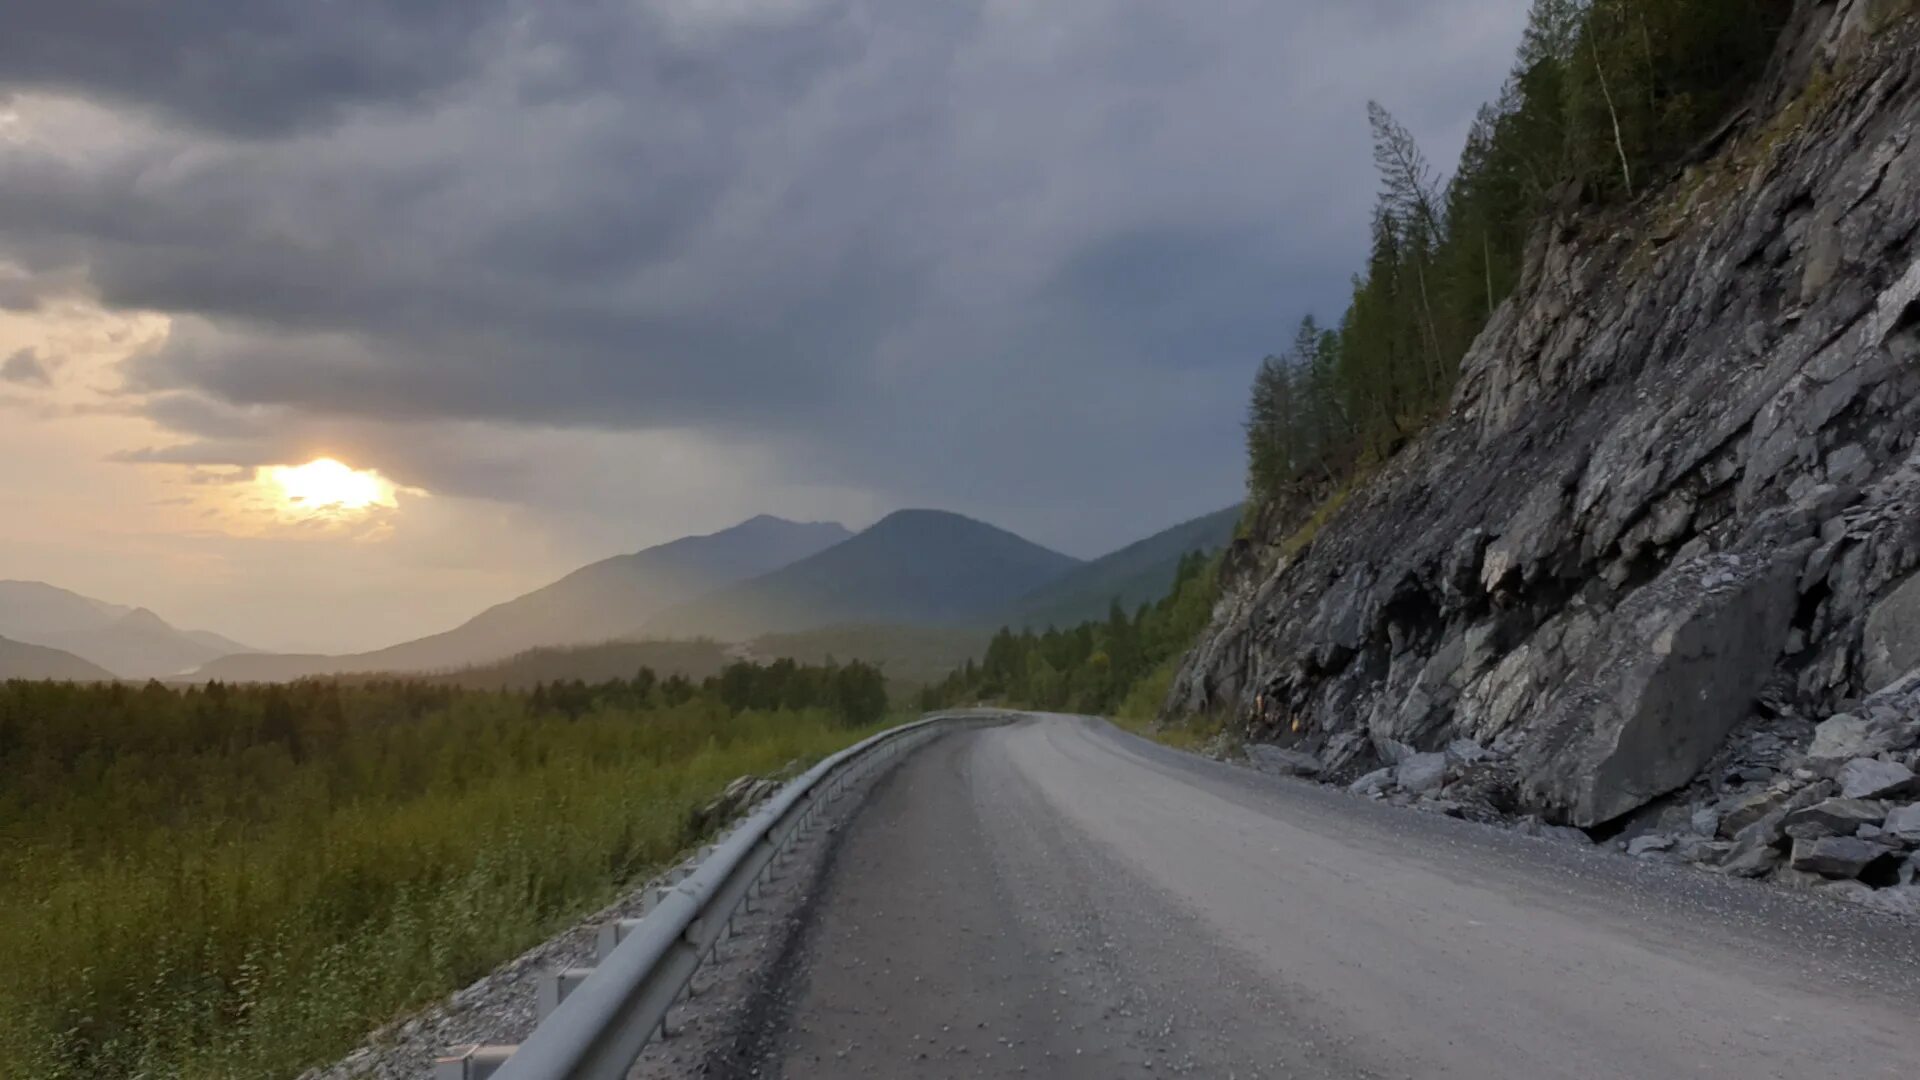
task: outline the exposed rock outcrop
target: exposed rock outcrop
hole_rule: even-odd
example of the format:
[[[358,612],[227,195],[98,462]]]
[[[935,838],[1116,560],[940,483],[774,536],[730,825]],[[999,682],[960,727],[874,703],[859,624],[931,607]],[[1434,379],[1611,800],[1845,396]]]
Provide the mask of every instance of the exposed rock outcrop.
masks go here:
[[[1765,875],[1792,861],[1842,868],[1863,851],[1842,843],[1789,851],[1788,816],[1828,797],[1913,801],[1894,772],[1913,766],[1920,632],[1920,54],[1914,19],[1892,20],[1870,0],[1807,0],[1768,77],[1720,151],[1633,208],[1567,212],[1537,233],[1522,283],[1470,350],[1447,415],[1354,494],[1301,551],[1285,557],[1293,522],[1264,517],[1253,547],[1228,563],[1213,624],[1175,679],[1168,712],[1230,714],[1247,737],[1313,756],[1325,779],[1400,798],[1408,758],[1470,738],[1495,756],[1475,769],[1504,776],[1511,814],[1612,831],[1656,801],[1683,815],[1644,856],[1733,863],[1733,871]],[[1441,799],[1466,771],[1454,763],[1436,791]]]

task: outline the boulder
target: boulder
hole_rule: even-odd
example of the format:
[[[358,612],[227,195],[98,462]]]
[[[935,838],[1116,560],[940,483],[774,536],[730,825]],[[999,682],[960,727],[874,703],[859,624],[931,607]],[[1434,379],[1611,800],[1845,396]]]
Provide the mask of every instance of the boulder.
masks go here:
[[[1312,754],[1265,744],[1256,744],[1248,747],[1246,753],[1253,766],[1261,772],[1282,776],[1316,777],[1324,770],[1320,760]]]
[[[1783,832],[1796,840],[1809,840],[1832,836],[1853,836],[1864,826],[1877,826],[1886,816],[1885,804],[1876,801],[1853,798],[1832,798],[1788,814],[1784,821]]]
[[[1767,820],[1750,826],[1733,839],[1732,845],[1724,854],[1717,868],[1722,872],[1733,876],[1755,878],[1764,876],[1780,864],[1781,856],[1775,845],[1777,840],[1769,828]]]
[[[1790,864],[1794,869],[1823,875],[1827,877],[1847,879],[1856,878],[1870,863],[1888,853],[1883,845],[1853,837],[1834,836],[1808,840],[1796,840],[1793,845]]]
[[[1920,803],[1892,809],[1886,816],[1882,828],[1884,836],[1893,838],[1911,845],[1920,845]]]
[[[1871,719],[1847,713],[1841,713],[1827,719],[1816,727],[1813,741],[1806,753],[1810,761],[1840,763],[1860,757],[1869,757],[1890,748],[1884,725],[1878,725]]]
[[[1920,575],[1913,575],[1869,611],[1862,640],[1862,662],[1867,692],[1875,692],[1920,665]]]
[[[1721,810],[1718,834],[1731,838],[1746,828],[1777,810],[1787,802],[1789,797],[1788,792],[1771,789],[1739,797]]]
[[[1838,777],[1843,796],[1854,799],[1870,799],[1893,798],[1920,793],[1920,784],[1912,770],[1901,764],[1866,758],[1859,758],[1848,762],[1840,769]]]
[[[1780,862],[1781,856],[1777,848],[1785,839],[1784,822],[1790,814],[1815,804],[1830,796],[1835,785],[1830,781],[1820,780],[1792,794],[1783,804],[1759,820],[1740,830],[1733,838],[1733,844],[1719,865],[1721,872],[1744,877],[1760,877],[1773,870]]]
[[[1447,774],[1448,760],[1444,753],[1420,753],[1408,757],[1396,766],[1395,779],[1399,787],[1408,792],[1416,794],[1436,794],[1445,784]]]
[[[1520,763],[1524,792],[1542,805],[1563,808],[1574,825],[1592,826],[1609,821],[1689,782],[1744,718],[1783,647],[1795,604],[1798,573],[1808,551],[1800,545],[1767,554],[1705,554],[1681,561],[1629,597],[1605,624],[1605,632],[1583,653],[1573,679],[1549,709],[1540,738],[1529,743]]]
[[[1382,794],[1393,785],[1396,768],[1389,766],[1366,774],[1351,783],[1348,788],[1349,791],[1359,795],[1376,796]]]

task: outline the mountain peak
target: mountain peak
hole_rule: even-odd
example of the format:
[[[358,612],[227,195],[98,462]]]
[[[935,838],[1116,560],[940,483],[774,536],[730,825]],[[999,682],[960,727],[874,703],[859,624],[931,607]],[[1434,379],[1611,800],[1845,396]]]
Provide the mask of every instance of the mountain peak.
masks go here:
[[[981,624],[1007,603],[1078,565],[1079,561],[1032,543],[1003,529],[946,510],[908,509],[891,513],[865,531],[812,557],[658,615],[647,624],[651,632],[673,636],[705,636],[738,641],[760,635],[844,624],[947,626]]]
[[[139,607],[129,612],[118,620],[115,625],[120,629],[142,631],[172,632],[174,628],[150,609]]]

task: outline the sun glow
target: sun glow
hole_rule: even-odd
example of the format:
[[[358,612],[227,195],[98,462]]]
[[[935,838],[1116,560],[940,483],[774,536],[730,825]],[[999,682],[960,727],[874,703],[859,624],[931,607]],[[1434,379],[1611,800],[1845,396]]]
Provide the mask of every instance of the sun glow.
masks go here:
[[[395,485],[372,470],[356,470],[332,458],[320,458],[300,466],[275,466],[264,470],[265,479],[288,509],[303,515],[325,515],[366,510],[376,507],[393,507],[397,506]]]

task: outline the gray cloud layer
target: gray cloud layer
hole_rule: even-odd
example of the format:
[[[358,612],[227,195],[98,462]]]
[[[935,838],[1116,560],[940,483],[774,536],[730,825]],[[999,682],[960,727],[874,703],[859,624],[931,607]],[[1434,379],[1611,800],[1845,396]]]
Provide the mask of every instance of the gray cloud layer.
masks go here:
[[[399,0],[137,3],[40,0],[11,15],[0,45],[0,91],[73,94],[108,106],[81,150],[0,143],[0,255],[45,276],[84,273],[105,303],[182,315],[168,346],[131,364],[128,384],[185,444],[146,457],[253,465],[333,426],[381,446],[397,479],[440,489],[483,491],[510,470],[450,432],[419,438],[421,426],[482,423],[610,430],[678,429],[774,451],[794,481],[866,488],[885,502],[969,505],[1085,549],[1235,497],[1240,396],[1256,362],[1306,309],[1332,314],[1362,245],[1370,185],[1362,103],[1382,96],[1433,142],[1439,158],[1504,71],[1525,0],[1360,0],[1350,3],[1125,0],[1065,5],[894,2]]]

